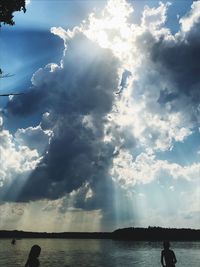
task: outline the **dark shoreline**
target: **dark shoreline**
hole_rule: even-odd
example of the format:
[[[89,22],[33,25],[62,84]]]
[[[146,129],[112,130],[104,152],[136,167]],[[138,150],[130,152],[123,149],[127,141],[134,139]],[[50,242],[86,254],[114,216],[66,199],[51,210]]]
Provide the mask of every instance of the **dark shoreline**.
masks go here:
[[[121,240],[144,241],[160,241],[164,240],[183,241],[200,241],[200,230],[182,228],[182,229],[169,228],[151,227],[146,228],[129,228],[119,229],[112,232],[66,232],[58,233],[36,232],[32,232],[18,231],[16,230],[12,231],[0,230],[0,239],[4,238],[8,238],[10,239],[14,238],[18,239],[29,238],[42,238],[73,239],[106,239]]]

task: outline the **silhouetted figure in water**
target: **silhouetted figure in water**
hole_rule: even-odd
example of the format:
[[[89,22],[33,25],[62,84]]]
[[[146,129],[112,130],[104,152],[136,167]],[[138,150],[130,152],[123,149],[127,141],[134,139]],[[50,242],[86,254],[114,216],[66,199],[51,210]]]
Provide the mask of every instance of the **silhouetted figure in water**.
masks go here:
[[[40,266],[40,262],[39,262],[38,258],[40,254],[41,250],[40,246],[36,245],[32,246],[32,247],[30,251],[28,259],[25,265],[25,267],[38,267]]]
[[[175,254],[172,249],[171,251],[169,248],[170,246],[170,242],[168,241],[164,241],[163,244],[164,250],[162,250],[161,255],[161,263],[163,267],[175,267],[176,262],[177,262]]]
[[[14,245],[16,244],[16,240],[14,239],[12,239],[11,244]]]

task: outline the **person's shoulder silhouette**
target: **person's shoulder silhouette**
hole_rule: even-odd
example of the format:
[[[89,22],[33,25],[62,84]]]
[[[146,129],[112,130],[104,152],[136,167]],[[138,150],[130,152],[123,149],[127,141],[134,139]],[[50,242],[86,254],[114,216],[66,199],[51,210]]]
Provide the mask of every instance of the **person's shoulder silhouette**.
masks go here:
[[[29,254],[28,259],[25,265],[25,267],[39,267],[40,265],[39,259],[38,258],[40,254],[41,250],[40,246],[36,245],[32,246],[32,247]]]
[[[169,249],[170,247],[170,242],[168,241],[164,241],[163,244],[164,249],[162,250],[161,255],[161,263],[163,267],[175,267],[176,262],[177,262],[175,254],[173,250]]]

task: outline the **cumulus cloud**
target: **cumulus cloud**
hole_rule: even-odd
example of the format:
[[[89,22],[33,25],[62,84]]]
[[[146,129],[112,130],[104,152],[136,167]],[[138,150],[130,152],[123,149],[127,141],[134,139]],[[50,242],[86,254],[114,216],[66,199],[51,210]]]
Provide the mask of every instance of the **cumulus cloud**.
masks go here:
[[[118,157],[114,159],[114,166],[111,171],[111,175],[117,178],[117,181],[123,186],[129,188],[133,187],[137,184],[146,184],[150,183],[155,180],[172,178],[173,179],[183,179],[187,181],[191,181],[193,182],[198,181],[200,172],[200,163],[195,163],[191,165],[185,166],[175,163],[171,163],[165,160],[161,160],[156,158],[155,154],[151,153],[142,153],[137,156],[134,160],[131,154],[126,151],[121,150]]]
[[[21,98],[15,99],[8,104],[8,111],[20,115],[40,112],[44,113],[40,126],[35,128],[31,127],[24,130],[18,130],[16,136],[21,143],[28,143],[30,147],[34,147],[34,139],[36,139],[37,145],[41,147],[41,143],[46,144],[42,139],[46,139],[46,135],[52,135],[47,152],[27,181],[18,199],[22,201],[32,199],[49,198],[55,199],[80,187],[87,181],[92,181],[96,179],[105,179],[111,161],[114,148],[112,144],[107,144],[103,141],[104,131],[104,125],[106,122],[106,115],[111,111],[120,80],[118,74],[119,63],[109,50],[103,49],[88,39],[79,30],[71,37],[65,32],[67,47],[62,59],[60,66],[53,64],[49,64],[43,69],[39,69],[33,76],[32,80],[33,86],[30,91]],[[63,36],[63,31],[58,30],[57,34]],[[37,191],[32,189],[37,187]]]
[[[147,30],[149,30],[151,29],[155,31],[156,28],[160,28],[165,22],[167,18],[166,12],[167,8],[170,4],[171,3],[164,4],[161,2],[159,6],[160,7],[151,8],[147,6],[145,6],[142,16],[142,20],[141,25],[143,28],[147,28]]]
[[[126,63],[126,68],[132,72],[132,79],[130,79],[128,88],[121,95],[116,104],[116,108],[117,112],[112,114],[113,123],[117,123],[122,132],[128,128],[133,137],[144,147],[149,147],[155,150],[165,151],[173,148],[174,142],[182,142],[193,133],[193,129],[197,127],[199,123],[199,93],[198,62],[199,61],[197,47],[199,47],[197,29],[199,27],[197,22],[186,35],[182,35],[181,31],[174,35],[164,26],[167,16],[168,4],[161,4],[156,8],[145,8],[142,17],[142,21],[141,25],[129,25],[127,21],[124,22],[124,29],[129,28],[131,33],[127,39],[120,37],[121,46],[123,44],[130,48],[126,52],[115,54],[117,56]],[[115,44],[113,40],[113,43],[107,46],[115,52]],[[196,7],[199,5],[192,4]]]
[[[110,49],[113,53],[120,61],[123,67],[132,74],[132,78],[129,78],[129,84],[126,84],[126,88],[116,101],[114,111],[111,115],[113,119],[112,124],[118,124],[117,127],[122,129],[120,135],[129,128],[132,139],[136,138],[139,143],[145,146],[150,146],[157,150],[167,150],[173,148],[173,142],[182,141],[193,133],[191,129],[195,126],[194,116],[198,109],[191,109],[193,102],[187,103],[190,99],[185,96],[179,98],[176,85],[169,74],[168,76],[162,62],[155,60],[155,53],[157,53],[157,46],[161,41],[166,45],[163,45],[163,51],[165,46],[169,46],[173,43],[177,47],[177,40],[164,25],[166,21],[168,8],[169,4],[161,4],[156,8],[145,7],[142,17],[141,25],[128,23],[127,15],[134,11],[125,1],[121,1],[121,10],[126,9],[127,13],[120,12],[121,23],[119,28],[113,21],[117,20],[119,16],[117,12],[113,13],[111,8],[102,13],[102,17],[97,18],[92,15],[89,19],[89,25],[83,25],[82,30],[87,36],[96,42],[102,47]]]
[[[141,22],[133,25],[129,21],[129,17],[134,11],[132,5],[123,0],[109,0],[101,15],[91,14],[88,19],[79,26],[70,31],[62,28],[52,28],[51,32],[64,40],[65,48],[60,64],[51,63],[38,70],[32,77],[32,85],[28,92],[20,97],[11,99],[7,106],[7,112],[9,116],[29,116],[35,114],[41,119],[38,126],[31,125],[25,129],[18,129],[14,137],[18,142],[20,149],[26,147],[27,153],[37,153],[37,158],[41,157],[34,166],[31,173],[21,189],[15,200],[24,202],[34,200],[49,199],[53,201],[67,197],[60,205],[59,212],[64,212],[73,195],[73,205],[75,209],[88,210],[102,210],[107,220],[114,217],[116,201],[115,196],[116,186],[121,185],[117,190],[120,197],[124,198],[124,203],[130,203],[130,199],[126,196],[127,191],[140,184],[149,184],[162,176],[185,181],[197,180],[200,169],[199,164],[195,163],[190,166],[184,166],[156,158],[156,153],[172,150],[176,142],[184,142],[199,126],[199,91],[199,11],[199,2],[193,3],[190,13],[180,19],[180,30],[174,35],[165,25],[169,4],[160,3],[156,8],[145,7],[142,15]],[[121,204],[122,219],[129,217],[129,211]],[[6,132],[11,140],[10,134],[4,130],[4,136]],[[13,148],[12,141],[9,149]],[[33,159],[29,156],[31,163]]]
[[[17,180],[19,183],[23,183],[24,179],[30,174],[32,170],[34,170],[36,166],[39,162],[40,158],[37,150],[31,150],[28,146],[23,146],[17,143],[13,135],[6,130],[2,129],[0,132],[0,198],[3,199],[8,194],[9,196],[8,190],[12,183]],[[15,192],[10,192],[13,193],[13,199],[15,199]],[[16,190],[17,192],[17,187]]]
[[[48,148],[48,147],[52,133],[50,130],[43,130],[39,124],[38,126],[34,127],[30,127],[23,129],[18,129],[15,134],[15,138],[17,141],[21,146],[27,146],[31,149],[34,150],[35,148],[40,155],[44,153]]]
[[[182,32],[185,33],[190,32],[192,28],[197,27],[200,21],[200,13],[199,15],[200,7],[200,2],[198,1],[194,1],[192,5],[191,4],[191,9],[189,13],[187,15],[180,19],[181,29]]]

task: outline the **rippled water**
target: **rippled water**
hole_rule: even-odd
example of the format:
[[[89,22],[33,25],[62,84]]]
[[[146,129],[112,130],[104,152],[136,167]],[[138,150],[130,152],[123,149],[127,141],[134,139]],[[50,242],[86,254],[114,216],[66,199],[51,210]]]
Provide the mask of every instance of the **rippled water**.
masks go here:
[[[40,258],[41,267],[79,267],[77,266],[86,267],[115,267],[113,266],[122,267],[126,267],[130,266],[137,267],[153,267],[160,266],[160,253],[163,245],[159,242],[134,242],[130,241],[126,242],[122,241],[104,240],[94,240],[44,239],[27,239],[17,240],[16,245],[11,245],[10,240],[4,239],[0,239],[0,267],[23,267],[27,258],[31,246],[37,244],[41,246],[42,250]],[[172,248],[175,252],[178,262],[176,266],[185,267],[199,267],[200,257],[199,248],[200,250],[200,242],[172,242]]]

